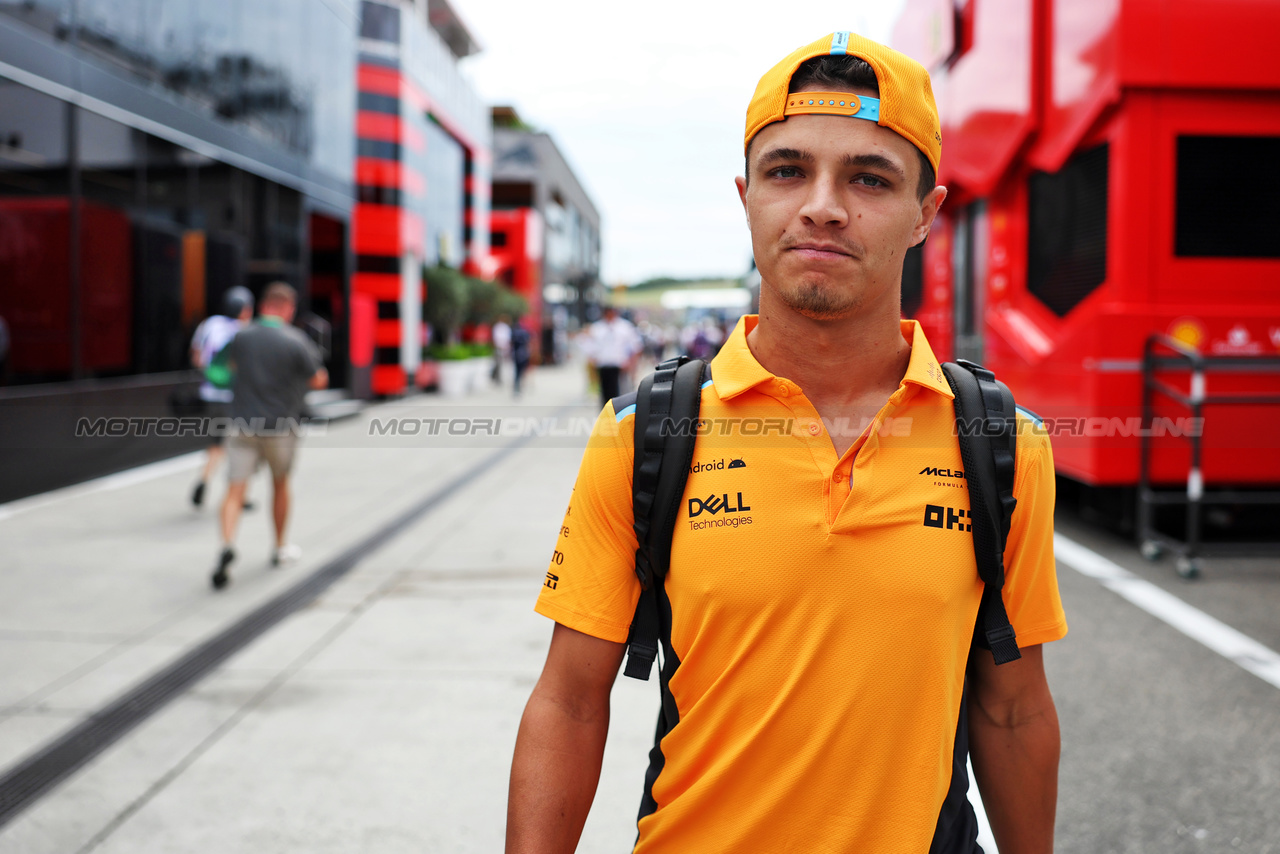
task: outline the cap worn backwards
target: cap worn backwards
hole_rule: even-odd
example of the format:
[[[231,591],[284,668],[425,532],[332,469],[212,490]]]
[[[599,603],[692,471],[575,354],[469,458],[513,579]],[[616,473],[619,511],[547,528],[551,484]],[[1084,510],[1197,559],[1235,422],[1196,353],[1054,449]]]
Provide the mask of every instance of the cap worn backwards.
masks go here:
[[[903,136],[924,154],[937,175],[941,151],[940,123],[928,73],[923,66],[901,53],[846,30],[828,35],[795,51],[767,72],[760,80],[747,111],[744,151],[756,134],[767,125],[795,114],[832,114],[870,120]],[[859,57],[870,65],[878,81],[879,99],[847,92],[819,92],[789,93],[790,81],[797,68],[809,59],[826,55]]]

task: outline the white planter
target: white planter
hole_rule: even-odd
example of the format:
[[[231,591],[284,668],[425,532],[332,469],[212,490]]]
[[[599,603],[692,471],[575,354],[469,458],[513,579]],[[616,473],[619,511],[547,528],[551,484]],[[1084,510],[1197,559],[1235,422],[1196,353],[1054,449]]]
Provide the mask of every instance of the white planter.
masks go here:
[[[471,381],[471,392],[483,392],[490,385],[494,362],[493,357],[484,356],[482,357],[474,357],[466,361],[472,366],[473,373]]]
[[[464,360],[443,360],[439,362],[439,380],[438,385],[441,395],[447,397],[462,397],[467,395],[471,389],[474,370],[471,359]]]

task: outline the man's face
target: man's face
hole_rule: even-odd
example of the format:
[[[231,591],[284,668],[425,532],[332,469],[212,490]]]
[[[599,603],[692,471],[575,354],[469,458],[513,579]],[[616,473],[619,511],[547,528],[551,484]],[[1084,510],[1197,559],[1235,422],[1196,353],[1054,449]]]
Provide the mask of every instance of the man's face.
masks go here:
[[[870,121],[825,115],[798,115],[765,127],[752,140],[749,184],[738,178],[739,191],[748,219],[756,262],[764,284],[783,304],[807,317],[823,320],[844,318],[889,300],[897,307],[905,251],[923,239],[947,191],[937,187],[922,203],[916,193],[920,167],[914,146],[899,135]]]

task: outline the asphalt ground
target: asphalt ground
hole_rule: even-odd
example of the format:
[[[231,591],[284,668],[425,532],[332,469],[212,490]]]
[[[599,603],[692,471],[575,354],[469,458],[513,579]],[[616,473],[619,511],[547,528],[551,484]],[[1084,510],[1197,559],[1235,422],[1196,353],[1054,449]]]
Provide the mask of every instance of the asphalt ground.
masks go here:
[[[1071,630],[1066,638],[1046,648],[1046,665],[1060,716],[1063,740],[1056,850],[1067,852],[1258,852],[1280,852],[1280,690],[1059,561],[1059,582]],[[1280,650],[1280,561],[1273,559],[1205,559],[1202,578],[1186,582],[1176,574],[1171,557],[1148,564],[1132,543],[1060,512],[1056,521],[1058,532],[1273,650]]]
[[[544,658],[551,625],[531,611],[574,479],[584,436],[539,435],[452,491],[365,557],[310,604],[279,622],[0,828],[0,852],[498,851],[502,845],[507,775],[518,718]],[[594,410],[578,368],[539,372],[519,414],[493,389],[463,402],[420,400],[376,408],[305,443],[296,478],[294,539],[307,550],[298,567],[268,569],[267,517],[261,510],[245,516],[231,588],[215,596],[207,586],[217,545],[210,508],[196,513],[186,502],[197,460],[189,458],[94,486],[0,507],[0,773],[342,553],[510,444],[510,437],[370,437],[371,422],[395,415],[441,425],[456,416],[590,419]],[[1060,561],[1060,583],[1072,631],[1045,652],[1063,731],[1057,847],[1058,852],[1280,852],[1280,688]],[[1168,560],[1149,565],[1132,544],[1060,512],[1058,532],[1272,650],[1280,650],[1280,561],[1205,559],[1202,579],[1186,583]],[[600,789],[579,850],[591,854],[629,850],[657,704],[656,685],[619,678]]]

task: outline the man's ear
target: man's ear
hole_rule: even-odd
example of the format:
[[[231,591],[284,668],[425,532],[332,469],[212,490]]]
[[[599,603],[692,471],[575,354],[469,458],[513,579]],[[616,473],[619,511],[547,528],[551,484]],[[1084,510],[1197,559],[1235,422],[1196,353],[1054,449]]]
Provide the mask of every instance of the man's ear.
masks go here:
[[[746,217],[748,227],[750,227],[750,221],[749,210],[747,206],[746,197],[747,188],[745,178],[741,176],[735,177],[735,182],[738,192]]]
[[[921,203],[921,212],[917,224],[913,230],[911,246],[916,246],[923,242],[928,235],[930,229],[947,194],[947,188],[939,185],[934,188]]]

